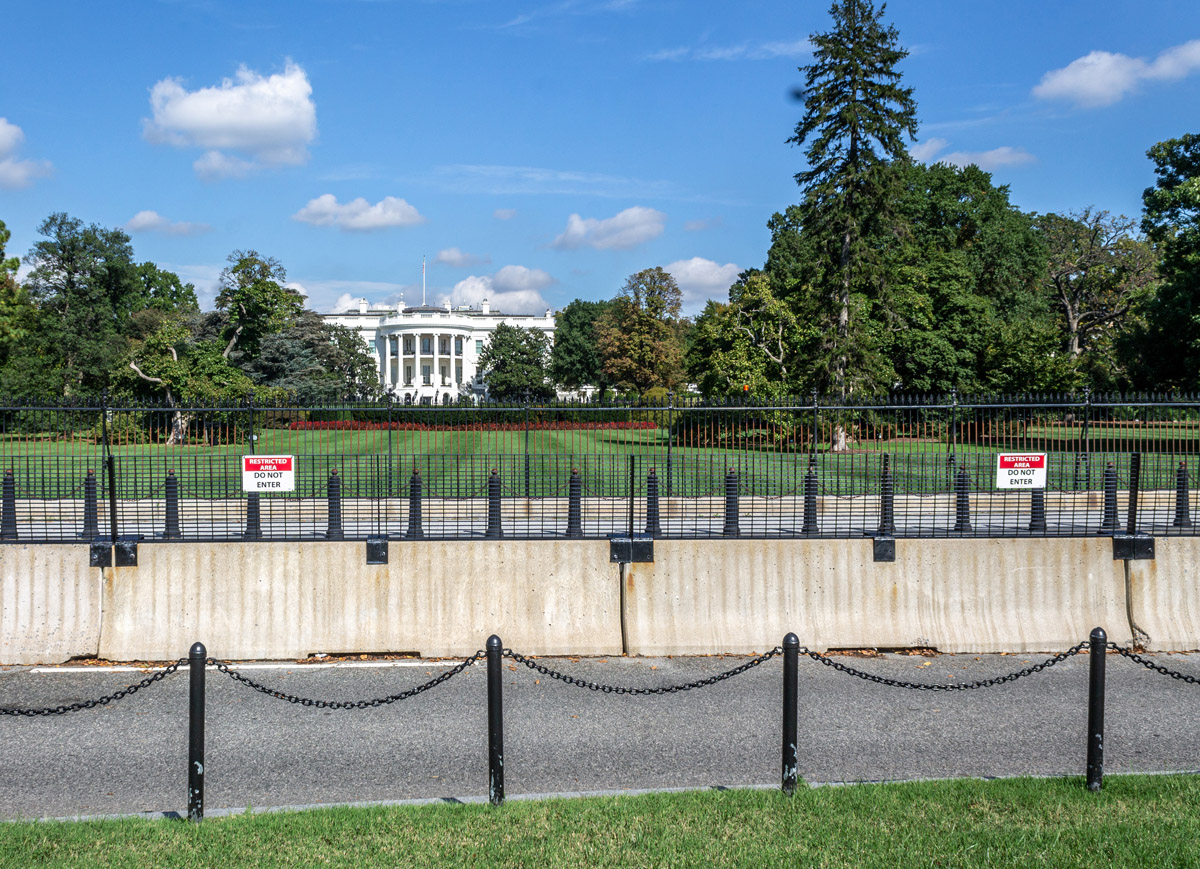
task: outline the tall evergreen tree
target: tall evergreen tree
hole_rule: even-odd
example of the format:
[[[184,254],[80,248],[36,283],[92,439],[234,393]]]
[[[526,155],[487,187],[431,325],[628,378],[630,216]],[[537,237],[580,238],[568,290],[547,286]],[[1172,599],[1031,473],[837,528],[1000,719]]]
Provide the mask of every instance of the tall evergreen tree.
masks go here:
[[[813,285],[828,337],[821,348],[828,387],[841,397],[871,382],[873,343],[871,333],[854,322],[855,294],[870,294],[870,252],[864,241],[888,214],[890,162],[908,160],[904,134],[916,137],[916,107],[911,88],[902,87],[898,64],[908,53],[898,45],[898,30],[882,21],[886,3],[876,10],[872,0],[836,0],[830,11],[834,27],[830,32],[811,35],[813,61],[800,69],[805,75],[804,114],[789,142],[806,148],[807,169],[794,176],[805,195],[800,214],[807,231],[820,237],[819,252],[824,262],[820,281]]]

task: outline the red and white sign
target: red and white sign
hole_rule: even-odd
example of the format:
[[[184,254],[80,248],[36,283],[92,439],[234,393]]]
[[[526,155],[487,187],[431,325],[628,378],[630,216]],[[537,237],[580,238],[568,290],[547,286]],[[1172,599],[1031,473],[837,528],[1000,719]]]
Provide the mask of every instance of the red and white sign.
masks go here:
[[[1046,485],[1047,471],[1047,459],[1045,453],[1015,453],[997,455],[997,488],[1045,489]]]
[[[243,490],[247,492],[287,492],[295,490],[295,457],[290,455],[247,455],[242,457],[242,472]]]

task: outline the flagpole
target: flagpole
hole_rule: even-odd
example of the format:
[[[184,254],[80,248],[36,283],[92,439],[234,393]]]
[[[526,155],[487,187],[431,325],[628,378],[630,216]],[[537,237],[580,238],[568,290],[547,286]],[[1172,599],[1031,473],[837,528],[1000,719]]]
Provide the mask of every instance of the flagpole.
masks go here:
[[[426,306],[426,290],[425,267],[425,258],[423,254],[422,261],[422,306]]]

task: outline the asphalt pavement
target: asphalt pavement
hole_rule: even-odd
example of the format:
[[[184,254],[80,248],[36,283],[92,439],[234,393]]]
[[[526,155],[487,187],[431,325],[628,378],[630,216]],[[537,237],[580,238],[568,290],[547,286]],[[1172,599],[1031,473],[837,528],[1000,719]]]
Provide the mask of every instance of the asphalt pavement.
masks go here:
[[[208,810],[487,795],[487,719],[485,668],[481,662],[428,692],[393,704],[358,710],[327,710],[295,705],[258,693],[210,668],[207,678],[206,806]],[[777,785],[780,777],[782,660],[778,658],[704,689],[647,697],[599,693],[560,683],[506,659],[503,671],[506,785],[509,795],[654,788]],[[1084,772],[1087,701],[1087,654],[1017,681],[980,690],[942,693],[879,686],[802,657],[799,675],[800,775],[811,783],[978,776],[1080,775]],[[111,705],[60,716],[0,718],[0,817],[49,817],[186,810],[187,676],[184,670]],[[1200,770],[1200,687],[1153,673],[1122,657],[1108,655],[1106,773]],[[283,692],[331,700],[371,699],[405,690],[445,672],[448,662],[408,661],[400,665],[315,667],[301,663],[242,670],[248,676]],[[0,667],[0,707],[55,706],[104,695],[144,677],[140,672]],[[538,659],[541,663],[588,680],[626,686],[662,686],[705,678],[747,662],[744,656],[672,658]],[[1044,655],[941,655],[930,657],[889,654],[877,657],[839,656],[836,660],[875,674],[935,684],[951,684],[1010,673],[1043,659]],[[1157,655],[1153,661],[1200,677],[1200,655]]]

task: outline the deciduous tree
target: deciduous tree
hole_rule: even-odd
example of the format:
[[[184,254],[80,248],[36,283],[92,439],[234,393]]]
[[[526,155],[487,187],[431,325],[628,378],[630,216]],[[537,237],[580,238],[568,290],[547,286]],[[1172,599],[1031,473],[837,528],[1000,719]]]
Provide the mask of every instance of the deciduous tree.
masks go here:
[[[541,331],[512,326],[501,323],[492,332],[479,360],[479,368],[487,385],[489,397],[501,401],[549,401],[556,394],[546,377],[549,358],[549,341]]]
[[[595,329],[604,373],[611,382],[641,391],[657,386],[672,389],[682,383],[683,361],[683,324],[680,317],[682,295],[674,278],[661,267],[653,267],[630,276],[607,312],[596,322]]]

